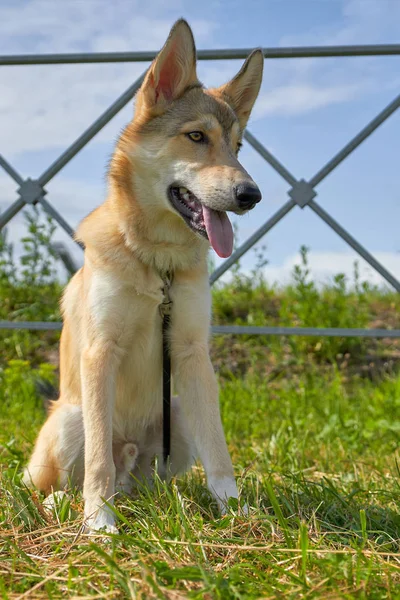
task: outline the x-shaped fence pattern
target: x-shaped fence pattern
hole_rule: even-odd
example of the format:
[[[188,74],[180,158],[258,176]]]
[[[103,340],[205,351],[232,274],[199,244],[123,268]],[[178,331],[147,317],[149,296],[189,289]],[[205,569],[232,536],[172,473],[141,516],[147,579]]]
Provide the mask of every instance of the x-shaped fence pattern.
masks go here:
[[[132,98],[142,83],[144,74],[138,79],[65,151],[61,154],[59,158],[50,165],[46,171],[36,179],[28,178],[24,180],[6,160],[1,154],[0,157],[0,164],[4,169],[19,185],[18,193],[20,197],[5,211],[0,216],[0,230],[26,205],[40,203],[45,211],[49,213],[72,238],[75,232],[55,208],[45,199],[46,191],[44,186],[96,135],[101,130]]]
[[[211,275],[210,282],[214,283],[269,231],[297,206],[303,209],[309,207],[365,260],[390,284],[400,293],[400,282],[379,262],[342,226],[315,201],[317,194],[314,188],[400,107],[400,94],[384,109],[308,181],[294,177],[247,129],[243,137],[287,182],[291,186],[288,192],[289,200],[236,250],[229,259],[225,260]],[[46,193],[45,185],[102,129],[132,98],[143,82],[144,72],[73,144],[36,179],[24,178],[0,154],[0,164],[19,186],[18,190],[19,198],[5,211],[0,216],[0,230],[26,205],[40,203],[45,211],[54,218],[63,229],[73,238],[74,231],[59,212],[45,198]],[[214,333],[243,333],[308,335],[382,337],[400,337],[400,330],[380,330],[262,327],[226,327],[213,327]],[[328,48],[264,49],[265,58],[277,58],[313,56],[330,56],[386,54],[400,54],[400,45],[370,46]],[[56,62],[101,62],[127,60],[150,60],[155,53],[116,53],[97,55],[77,55],[74,61],[74,55],[51,55],[47,57],[0,57],[0,64],[52,64]],[[56,323],[0,321],[0,328],[59,329],[62,324]],[[240,58],[248,54],[248,50],[233,50],[209,51],[199,51],[199,59],[219,59]]]

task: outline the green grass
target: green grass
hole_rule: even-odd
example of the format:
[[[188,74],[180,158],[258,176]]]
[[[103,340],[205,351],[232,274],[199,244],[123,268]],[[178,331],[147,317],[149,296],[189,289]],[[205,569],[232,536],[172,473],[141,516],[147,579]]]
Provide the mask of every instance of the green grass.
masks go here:
[[[221,397],[222,415],[241,490],[241,500],[251,507],[249,516],[244,516],[239,506],[232,506],[227,516],[219,517],[205,488],[202,469],[195,467],[193,472],[167,486],[157,481],[154,489],[141,488],[135,499],[122,498],[115,504],[122,534],[108,543],[78,535],[82,512],[81,496],[74,491],[53,516],[46,513],[38,496],[32,496],[19,483],[19,473],[44,414],[41,401],[34,393],[34,379],[52,377],[51,373],[31,369],[25,364],[13,364],[2,382],[2,413],[0,419],[1,464],[0,537],[0,590],[5,598],[51,598],[68,597],[133,598],[396,598],[400,587],[400,537],[398,449],[400,430],[400,377],[387,377],[377,383],[361,378],[346,384],[340,371],[333,368],[323,376],[313,365],[298,376],[272,383],[252,376],[223,383]]]
[[[115,506],[121,534],[107,540],[79,535],[83,507],[80,493],[73,489],[52,514],[44,509],[40,495],[30,493],[20,482],[21,473],[45,416],[44,403],[37,390],[58,384],[58,333],[2,331],[0,337],[0,596],[5,599],[28,598],[171,598],[241,599],[270,598],[400,598],[400,475],[399,466],[400,406],[399,341],[350,338],[217,336],[212,341],[212,357],[220,379],[222,417],[240,488],[240,502],[231,504],[227,516],[219,516],[206,488],[201,466],[167,486],[156,480],[154,489],[140,488],[134,498],[119,498]],[[360,283],[356,267],[352,286],[339,273],[330,284],[317,288],[308,269],[307,249],[302,249],[302,264],[294,270],[292,283],[284,289],[269,285],[260,274],[265,261],[262,249],[257,255],[256,269],[248,277],[235,268],[233,281],[214,289],[214,323],[223,324],[399,328],[400,324],[400,295]],[[58,301],[61,289],[55,278],[49,246],[53,229],[51,221],[43,223],[36,214],[27,217],[28,234],[24,242],[25,253],[17,270],[10,245],[0,236],[0,319],[23,320],[59,320]],[[245,502],[251,509],[246,516],[241,507]]]

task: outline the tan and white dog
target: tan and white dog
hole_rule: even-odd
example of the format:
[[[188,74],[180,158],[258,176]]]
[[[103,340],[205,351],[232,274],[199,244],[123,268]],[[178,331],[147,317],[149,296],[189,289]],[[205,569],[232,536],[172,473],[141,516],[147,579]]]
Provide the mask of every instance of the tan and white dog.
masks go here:
[[[171,475],[189,466],[195,456],[202,459],[209,488],[223,511],[228,497],[237,497],[237,488],[220,418],[217,381],[209,357],[209,334],[211,306],[206,257],[210,244],[221,258],[232,254],[233,232],[226,210],[241,214],[254,207],[261,198],[260,191],[237,158],[243,132],[261,85],[264,55],[258,49],[250,55],[237,75],[228,83],[216,89],[205,89],[196,76],[196,51],[191,29],[183,19],[174,24],[166,43],[150,67],[137,96],[134,116],[118,140],[108,174],[109,192],[106,201],[83,220],[76,235],[85,245],[85,263],[68,284],[62,300],[63,324],[60,352],[60,394],[42,428],[23,480],[47,493],[64,487],[70,478],[83,485],[86,526],[92,530],[116,531],[112,512],[104,504],[104,500],[112,501],[117,488],[128,489],[127,471],[150,473],[152,454],[162,455],[162,347],[160,305],[162,301],[163,273],[173,273],[170,295],[173,302],[169,338],[174,384],[179,396],[172,409]]]

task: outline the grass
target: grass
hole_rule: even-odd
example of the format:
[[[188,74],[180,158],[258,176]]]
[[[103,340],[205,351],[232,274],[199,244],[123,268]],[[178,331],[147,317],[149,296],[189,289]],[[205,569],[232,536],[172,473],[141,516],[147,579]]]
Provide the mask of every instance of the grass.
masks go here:
[[[57,384],[57,334],[3,332],[0,341],[3,352],[0,362],[0,590],[1,598],[171,598],[241,599],[272,598],[400,598],[400,533],[399,494],[400,380],[397,342],[352,339],[217,337],[213,340],[213,356],[220,378],[222,417],[241,492],[239,504],[232,501],[226,516],[219,516],[207,491],[201,466],[168,485],[156,480],[154,488],[140,487],[134,498],[118,497],[115,508],[121,534],[105,540],[80,534],[83,503],[79,492],[72,489],[52,513],[45,510],[40,495],[29,493],[20,482],[20,474],[46,413],[40,391]],[[307,253],[303,251],[303,261],[286,290],[269,287],[257,271],[249,278],[236,271],[233,282],[217,288],[214,294],[214,320],[220,323],[398,327],[400,302],[396,294],[368,287],[356,278],[352,288],[339,275],[328,287],[316,288],[308,272]],[[27,281],[27,274],[14,281],[7,274],[7,260],[0,271],[0,299],[9,298],[7,311],[2,303],[0,318],[30,319],[57,318],[56,296],[60,287],[40,264],[42,254],[40,244],[36,251],[34,281]],[[40,229],[44,246],[48,243],[45,230]],[[250,508],[247,516],[241,508],[245,502]]]
[[[115,505],[122,534],[108,543],[78,535],[82,512],[81,495],[74,490],[53,515],[45,512],[37,495],[31,495],[20,483],[19,474],[44,414],[41,401],[34,392],[34,380],[51,375],[33,370],[26,364],[12,364],[4,382],[0,423],[1,460],[0,543],[0,589],[4,598],[98,597],[103,598],[319,598],[396,598],[400,587],[400,537],[398,449],[400,430],[400,377],[385,377],[378,385],[365,378],[347,384],[338,370],[333,369],[323,377],[315,367],[307,368],[299,377],[270,384],[254,376],[223,383],[221,397],[222,415],[241,490],[241,500],[251,507],[247,517],[233,503],[227,516],[219,517],[205,488],[201,467],[168,486],[156,481],[155,489],[141,488],[135,498],[120,498]]]

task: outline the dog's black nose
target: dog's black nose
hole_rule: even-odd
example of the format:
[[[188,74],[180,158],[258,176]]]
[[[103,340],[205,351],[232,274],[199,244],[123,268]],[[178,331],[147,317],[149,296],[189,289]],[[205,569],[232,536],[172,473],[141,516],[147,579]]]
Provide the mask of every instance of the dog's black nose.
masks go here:
[[[236,186],[235,191],[238,204],[240,209],[245,210],[253,208],[261,199],[262,197],[261,193],[258,187],[255,184],[243,183]]]

